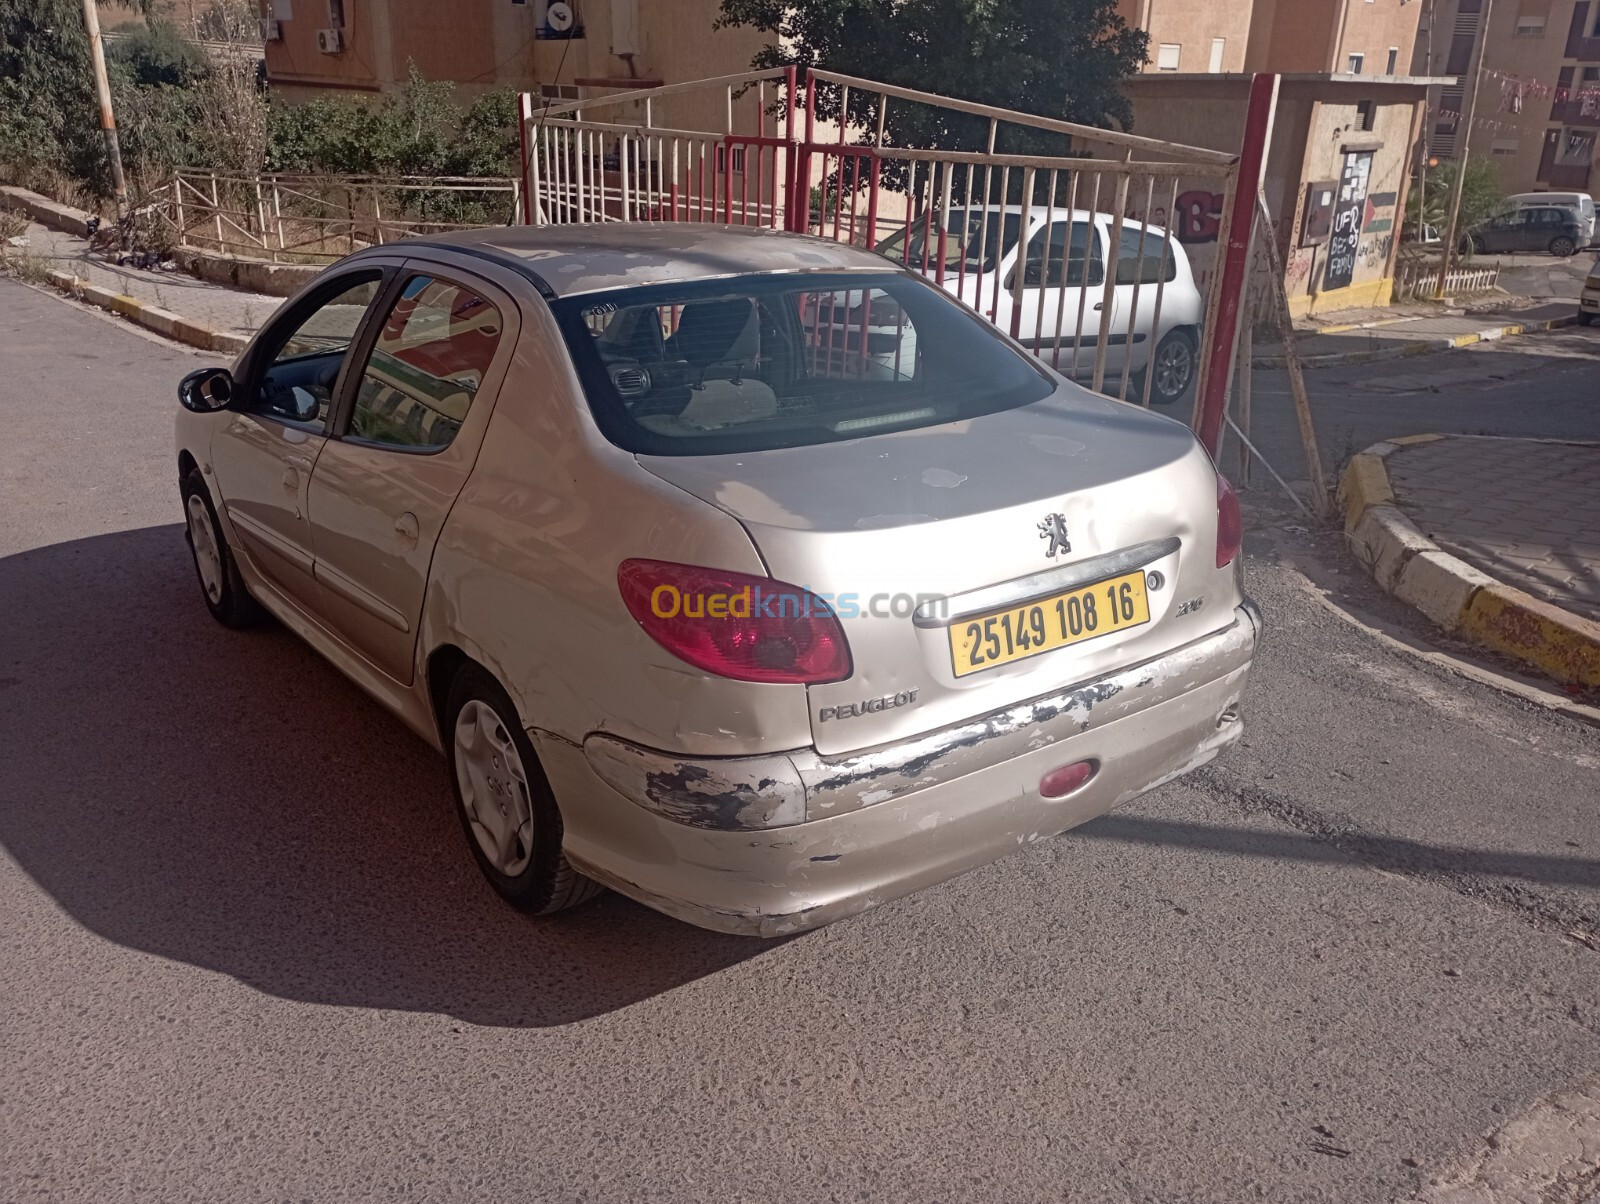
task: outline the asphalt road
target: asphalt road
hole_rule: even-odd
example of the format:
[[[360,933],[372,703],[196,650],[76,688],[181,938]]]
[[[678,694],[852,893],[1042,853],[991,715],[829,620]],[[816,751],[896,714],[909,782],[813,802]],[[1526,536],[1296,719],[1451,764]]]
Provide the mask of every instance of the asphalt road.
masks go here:
[[[1476,344],[1453,352],[1310,370],[1304,374],[1324,464],[1332,471],[1370,444],[1394,436],[1424,433],[1494,434],[1561,439],[1600,439],[1600,327],[1572,326],[1545,333]],[[1285,371],[1253,371],[1250,437],[1274,468],[1289,481],[1306,478],[1306,464]],[[1225,463],[1232,467],[1234,453],[1225,452]]]
[[[1393,1201],[1476,1164],[1488,1132],[1600,1068],[1600,732],[1413,659],[1331,611],[1302,571],[1337,599],[1402,625],[1340,560],[1336,540],[1298,531],[1265,499],[1250,507],[1249,582],[1271,625],[1247,707],[1247,742],[1217,765],[1083,829],[864,916],[786,942],[762,943],[688,928],[612,895],[555,922],[512,914],[480,882],[460,836],[440,761],[282,629],[226,632],[206,616],[181,535],[170,440],[173,381],[202,358],[0,280],[0,831],[0,1201],[490,1200],[557,1201]],[[1393,404],[1363,391],[1348,404]]]

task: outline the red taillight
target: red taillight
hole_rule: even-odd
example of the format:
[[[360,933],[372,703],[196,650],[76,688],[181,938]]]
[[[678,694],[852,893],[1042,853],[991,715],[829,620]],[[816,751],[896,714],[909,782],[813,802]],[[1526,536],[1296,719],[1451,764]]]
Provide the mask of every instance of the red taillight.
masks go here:
[[[824,600],[809,591],[764,577],[654,560],[630,559],[618,566],[618,585],[628,611],[651,638],[683,661],[719,676],[746,681],[782,683],[820,683],[842,680],[851,676],[852,664],[842,625]]]
[[[1219,569],[1226,566],[1239,556],[1243,535],[1243,524],[1238,498],[1230,483],[1219,473],[1217,477],[1217,505],[1218,509],[1217,526],[1216,565]]]
[[[1046,774],[1040,781],[1039,788],[1041,796],[1052,799],[1062,797],[1084,786],[1094,775],[1098,767],[1096,762],[1087,760],[1073,763],[1058,768]]]

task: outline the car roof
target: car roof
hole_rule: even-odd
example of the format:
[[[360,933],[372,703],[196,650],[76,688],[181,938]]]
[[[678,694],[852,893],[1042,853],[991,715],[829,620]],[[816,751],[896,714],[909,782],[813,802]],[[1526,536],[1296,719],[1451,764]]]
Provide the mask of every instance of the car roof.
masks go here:
[[[590,224],[493,227],[451,232],[420,240],[421,245],[495,259],[535,278],[549,296],[566,297],[607,290],[762,273],[807,272],[895,271],[900,269],[875,252],[826,239],[761,228],[690,223],[611,222]]]

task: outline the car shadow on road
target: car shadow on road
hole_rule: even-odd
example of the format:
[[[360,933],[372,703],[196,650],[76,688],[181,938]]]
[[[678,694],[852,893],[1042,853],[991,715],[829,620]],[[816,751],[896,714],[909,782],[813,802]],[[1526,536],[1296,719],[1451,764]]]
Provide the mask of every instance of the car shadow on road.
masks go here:
[[[240,633],[223,629],[205,613],[179,524],[117,533],[50,546],[0,559],[0,699],[6,730],[0,745],[0,845],[70,916],[95,933],[125,946],[222,973],[275,996],[321,1004],[440,1012],[481,1025],[553,1026],[614,1011],[755,957],[773,944],[697,930],[612,894],[559,918],[531,920],[501,903],[477,874],[459,828],[442,758],[288,632],[274,625]]]

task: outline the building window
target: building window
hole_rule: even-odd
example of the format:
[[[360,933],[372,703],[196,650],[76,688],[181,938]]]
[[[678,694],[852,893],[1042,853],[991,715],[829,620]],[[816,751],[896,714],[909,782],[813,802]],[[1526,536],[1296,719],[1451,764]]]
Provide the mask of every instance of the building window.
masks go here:
[[[575,85],[563,85],[541,84],[539,90],[540,94],[546,105],[558,102],[576,100],[580,99],[580,89]]]
[[[1496,139],[1492,145],[1492,155],[1498,157],[1513,157],[1519,152],[1519,144],[1517,140]]]
[[[1600,67],[1583,67],[1581,75],[1581,80],[1582,84],[1586,90],[1593,85],[1600,84]]]
[[[1357,109],[1357,124],[1359,129],[1364,132],[1373,131],[1375,124],[1376,102],[1372,100],[1358,102]]]
[[[1169,44],[1165,43],[1159,45],[1156,65],[1159,71],[1177,71],[1179,67],[1181,48],[1181,44]]]
[[[1225,53],[1226,39],[1222,38],[1213,38],[1211,44],[1210,57],[1208,70],[1212,73],[1222,73]]]
[[[716,148],[715,169],[718,174],[728,172],[729,157],[728,152],[729,148],[724,144],[718,144]],[[732,147],[731,156],[732,172],[737,173],[743,172],[745,168],[745,148],[741,146]]]
[[[1358,75],[1362,74],[1364,63],[1364,54],[1352,54],[1348,56],[1348,73],[1354,75]]]
[[[1386,75],[1391,76],[1395,75],[1398,63],[1398,47],[1390,47],[1387,52]]]
[[[1546,19],[1542,14],[1532,16],[1519,16],[1516,23],[1515,32],[1515,37],[1536,37],[1541,38],[1545,35]]]

